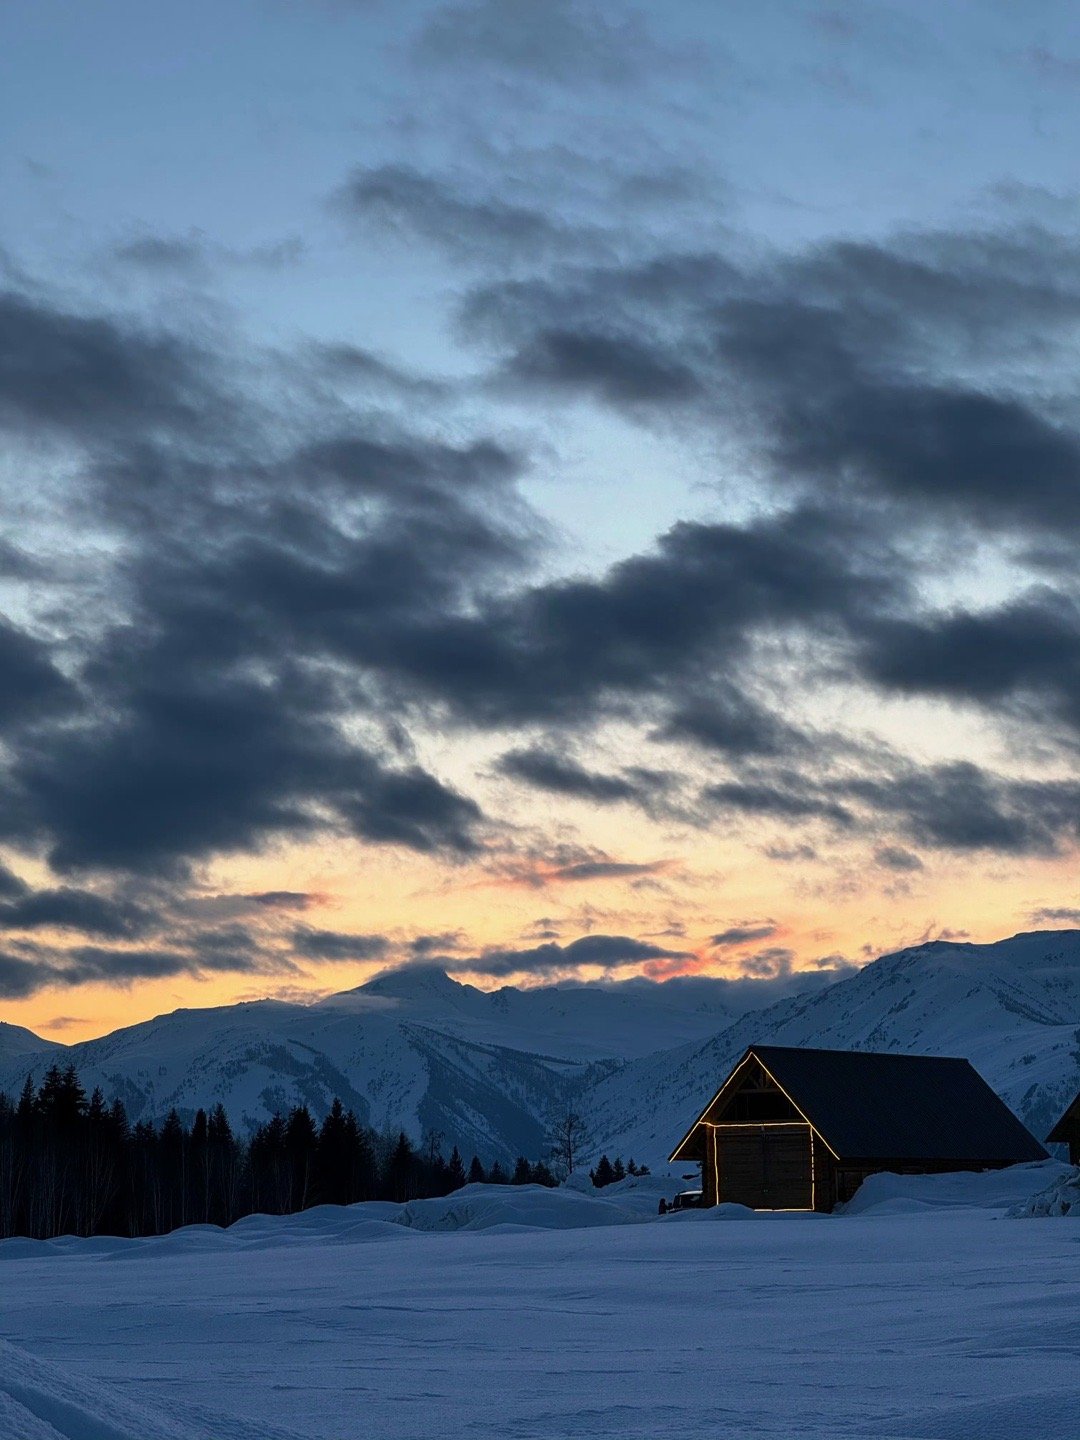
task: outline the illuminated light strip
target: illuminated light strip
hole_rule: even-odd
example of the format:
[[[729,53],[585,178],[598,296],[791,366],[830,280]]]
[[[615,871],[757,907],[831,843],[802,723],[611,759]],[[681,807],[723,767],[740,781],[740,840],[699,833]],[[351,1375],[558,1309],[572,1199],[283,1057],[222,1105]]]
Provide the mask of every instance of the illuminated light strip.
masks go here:
[[[722,1129],[745,1128],[757,1129],[770,1128],[801,1128],[805,1125],[812,1129],[810,1122],[805,1120],[767,1122],[763,1121],[739,1122],[712,1122],[703,1120],[696,1123],[713,1130]]]
[[[811,1179],[812,1201],[811,1210],[816,1210],[816,1161],[814,1143],[816,1134],[836,1161],[840,1164],[840,1157],[823,1135],[818,1135],[813,1124],[756,1053],[752,1047],[748,1047],[746,1054],[728,1078],[703,1109],[699,1117],[686,1133],[669,1158],[669,1163],[673,1162],[699,1126],[703,1126],[714,1131],[722,1126],[719,1122],[710,1122],[704,1119],[727,1090],[733,1085],[743,1068],[752,1058],[760,1065],[762,1070],[802,1118],[810,1130],[811,1144]],[[719,1186],[718,1146],[713,1133],[713,1160],[716,1189],[716,1203],[720,1203]],[[762,1122],[763,1125],[779,1125],[785,1122]],[[735,1124],[753,1122],[731,1122]]]
[[[669,1158],[669,1163],[673,1163],[677,1158],[680,1152],[699,1126],[706,1123],[704,1118],[710,1111],[724,1093],[733,1083],[743,1067],[754,1057],[751,1049],[747,1053],[700,1113],[698,1118],[684,1135]]]
[[[813,1124],[776,1078],[761,1061],[759,1057],[755,1056],[765,1073],[792,1105],[807,1124],[814,1130]],[[824,1136],[820,1135],[819,1137],[836,1160],[839,1162],[840,1157],[832,1148]]]

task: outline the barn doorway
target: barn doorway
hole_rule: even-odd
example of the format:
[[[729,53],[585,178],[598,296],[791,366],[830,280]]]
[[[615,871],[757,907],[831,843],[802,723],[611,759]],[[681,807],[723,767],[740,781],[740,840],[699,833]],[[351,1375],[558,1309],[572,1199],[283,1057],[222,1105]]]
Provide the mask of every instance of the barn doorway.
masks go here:
[[[715,1145],[715,1183],[718,1201],[738,1203],[756,1209],[789,1210],[812,1209],[814,1204],[812,1138],[809,1124],[771,1124],[753,1125],[719,1125],[712,1131]]]

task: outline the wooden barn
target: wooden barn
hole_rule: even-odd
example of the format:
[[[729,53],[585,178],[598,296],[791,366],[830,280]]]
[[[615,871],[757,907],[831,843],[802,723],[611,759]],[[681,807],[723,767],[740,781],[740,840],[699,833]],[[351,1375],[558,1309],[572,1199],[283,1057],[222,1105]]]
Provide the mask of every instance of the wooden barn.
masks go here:
[[[1048,1143],[1068,1144],[1070,1164],[1080,1165],[1080,1091],[1047,1137]]]
[[[737,1202],[755,1209],[831,1211],[835,1205],[850,1199],[867,1175],[883,1171],[911,1174],[992,1169],[1046,1158],[1048,1154],[965,1059],[751,1045],[673,1153],[671,1162],[699,1161],[702,1168],[703,1203]]]

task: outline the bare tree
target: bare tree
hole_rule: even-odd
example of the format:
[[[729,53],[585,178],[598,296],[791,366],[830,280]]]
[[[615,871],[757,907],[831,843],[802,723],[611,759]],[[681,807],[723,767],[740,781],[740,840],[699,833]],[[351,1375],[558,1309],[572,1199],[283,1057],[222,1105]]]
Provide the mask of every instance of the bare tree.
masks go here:
[[[557,1169],[565,1176],[572,1174],[580,1157],[580,1153],[589,1143],[590,1138],[585,1120],[569,1106],[565,1111],[560,1111],[550,1122],[547,1135],[551,1155]]]

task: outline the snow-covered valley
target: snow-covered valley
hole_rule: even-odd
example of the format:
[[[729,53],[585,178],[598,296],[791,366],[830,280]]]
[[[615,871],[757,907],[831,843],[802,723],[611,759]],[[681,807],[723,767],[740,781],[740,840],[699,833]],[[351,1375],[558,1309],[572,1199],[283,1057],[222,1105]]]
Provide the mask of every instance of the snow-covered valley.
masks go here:
[[[8,1241],[0,1245],[0,1435],[15,1440],[416,1440],[430,1435],[704,1437],[850,1437],[855,1440],[1056,1440],[1073,1433],[1080,1400],[1080,1226],[1071,1219],[1011,1220],[1005,1213],[1065,1171],[1051,1162],[983,1176],[873,1177],[847,1215],[757,1215],[734,1206],[656,1219],[656,1177],[619,1186],[613,1194],[475,1187],[442,1201],[318,1209],[290,1217],[251,1217],[225,1232],[198,1227],[151,1240]]]

